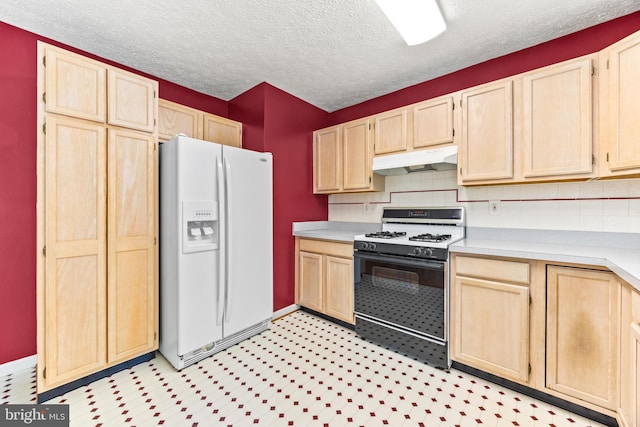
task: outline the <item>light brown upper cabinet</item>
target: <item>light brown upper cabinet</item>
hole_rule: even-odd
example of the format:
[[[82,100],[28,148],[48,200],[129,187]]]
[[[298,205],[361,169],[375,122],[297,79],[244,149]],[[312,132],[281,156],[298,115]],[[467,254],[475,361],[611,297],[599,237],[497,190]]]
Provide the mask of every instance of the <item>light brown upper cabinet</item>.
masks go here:
[[[157,82],[122,70],[110,68],[108,72],[108,124],[148,132],[154,132],[157,103],[156,95],[157,91]]]
[[[342,157],[341,153],[342,143],[342,126],[336,126],[314,132],[313,148],[314,164],[314,174],[313,178],[314,184],[314,193],[323,193],[340,192],[342,185]]]
[[[46,45],[43,49],[43,63],[45,74],[45,83],[46,91],[42,94],[47,112],[65,115],[103,123],[106,122],[107,101],[106,86],[106,67],[101,63],[61,49]]]
[[[157,96],[157,82],[107,65],[68,51],[49,45],[44,45],[43,64],[45,68],[45,90],[42,96],[47,112],[69,116],[152,133],[155,128],[155,123]]]
[[[202,139],[202,112],[186,106],[162,99],[159,99],[158,106],[158,139],[164,141],[168,141],[174,136],[181,133],[191,138]]]
[[[497,181],[502,182],[513,179],[514,170],[513,109],[513,81],[510,79],[488,84],[461,93],[462,134],[460,151],[458,157],[460,171],[459,180],[461,184],[482,183]]]
[[[453,122],[454,110],[454,100],[452,96],[447,96],[415,104],[412,108],[413,112],[413,149],[427,148],[438,145],[445,144],[452,144],[454,141],[454,126]]]
[[[595,176],[593,165],[593,134],[592,130],[593,116],[592,78],[593,71],[592,56],[547,67],[524,75],[522,79],[522,96],[523,100],[522,117],[522,140],[515,143],[522,148],[523,172],[524,179],[590,177]]]
[[[406,151],[408,147],[407,140],[407,108],[398,109],[390,111],[374,116],[374,141],[375,155],[383,154]]]
[[[158,136],[160,141],[167,141],[176,135],[180,133],[190,137],[216,143],[238,147],[242,147],[242,123],[221,117],[199,110],[166,100],[160,98],[158,110],[159,119],[158,128]]]
[[[371,134],[371,120],[366,118],[319,130],[314,132],[314,164],[313,168],[314,180],[314,193],[333,193],[371,191],[384,191],[384,176],[374,175],[372,171],[373,145]]]
[[[638,120],[638,111],[640,111],[640,80],[637,73],[640,68],[640,31],[609,47],[601,53],[601,67],[606,78],[601,79],[600,113],[601,119],[601,136],[603,140],[601,153],[604,158],[600,163],[600,176],[611,176],[640,174],[640,124]]]
[[[206,141],[214,142],[225,145],[235,146],[240,148],[242,145],[242,124],[238,122],[211,114],[207,113],[204,113],[203,118],[203,139]]]

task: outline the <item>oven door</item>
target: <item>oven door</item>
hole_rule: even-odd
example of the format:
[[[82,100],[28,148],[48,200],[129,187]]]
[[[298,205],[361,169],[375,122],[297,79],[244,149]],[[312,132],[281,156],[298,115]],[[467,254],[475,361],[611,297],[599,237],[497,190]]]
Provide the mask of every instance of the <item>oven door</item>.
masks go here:
[[[356,316],[400,327],[411,332],[446,342],[446,262],[366,253],[355,251],[354,256],[355,310]]]

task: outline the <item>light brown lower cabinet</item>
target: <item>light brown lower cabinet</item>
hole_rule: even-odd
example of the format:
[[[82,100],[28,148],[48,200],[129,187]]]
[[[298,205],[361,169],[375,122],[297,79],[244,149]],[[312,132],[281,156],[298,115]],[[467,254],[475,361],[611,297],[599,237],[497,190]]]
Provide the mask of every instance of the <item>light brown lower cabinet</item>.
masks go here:
[[[530,320],[529,301],[530,268],[529,263],[512,261],[458,256],[453,259],[455,273],[452,284],[451,331],[451,346],[453,359],[465,364],[516,382],[528,383],[529,373],[529,324]]]
[[[296,303],[300,305],[346,322],[353,324],[354,320],[353,306],[354,302],[353,267],[353,244],[313,239],[296,238]]]
[[[613,273],[572,267],[547,266],[547,333],[546,356],[546,387],[568,396],[588,402],[610,410],[616,410],[618,403],[618,383],[620,308],[620,284]]]
[[[156,233],[156,142],[153,134],[105,126],[88,121],[61,116],[47,115],[47,134],[43,133],[39,149],[39,199],[44,201],[39,207],[39,238],[44,244],[39,256],[38,304],[38,393],[42,393],[99,371],[153,351],[157,348]]]
[[[640,393],[640,294],[611,272],[597,267],[570,264],[553,266],[550,262],[453,253],[451,259],[450,347],[452,360],[618,419],[621,426],[640,427],[639,401]]]
[[[623,283],[621,287],[621,328],[620,357],[620,397],[618,409],[618,422],[620,427],[633,427],[640,426],[640,310],[640,293],[634,290],[630,285]]]

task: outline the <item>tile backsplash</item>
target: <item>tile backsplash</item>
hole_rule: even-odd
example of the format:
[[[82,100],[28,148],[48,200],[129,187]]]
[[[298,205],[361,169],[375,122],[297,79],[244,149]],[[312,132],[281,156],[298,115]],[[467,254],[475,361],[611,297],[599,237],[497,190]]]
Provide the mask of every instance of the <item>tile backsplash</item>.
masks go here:
[[[385,192],[367,193],[339,194],[329,196],[329,221],[379,222],[383,206],[443,206],[460,205],[465,207],[467,214],[467,225],[473,227],[515,228],[640,233],[640,179],[597,180],[584,182],[550,183],[464,187],[457,185],[456,171],[432,171],[385,177]],[[490,210],[495,204],[495,211]]]

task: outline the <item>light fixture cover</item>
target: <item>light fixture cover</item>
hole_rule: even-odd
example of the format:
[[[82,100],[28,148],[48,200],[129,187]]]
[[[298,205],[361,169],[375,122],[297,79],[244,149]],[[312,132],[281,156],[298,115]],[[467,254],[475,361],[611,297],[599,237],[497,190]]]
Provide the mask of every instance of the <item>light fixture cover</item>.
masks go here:
[[[435,37],[446,29],[446,25],[437,3],[436,0],[376,0],[376,2],[409,46],[423,43]]]

